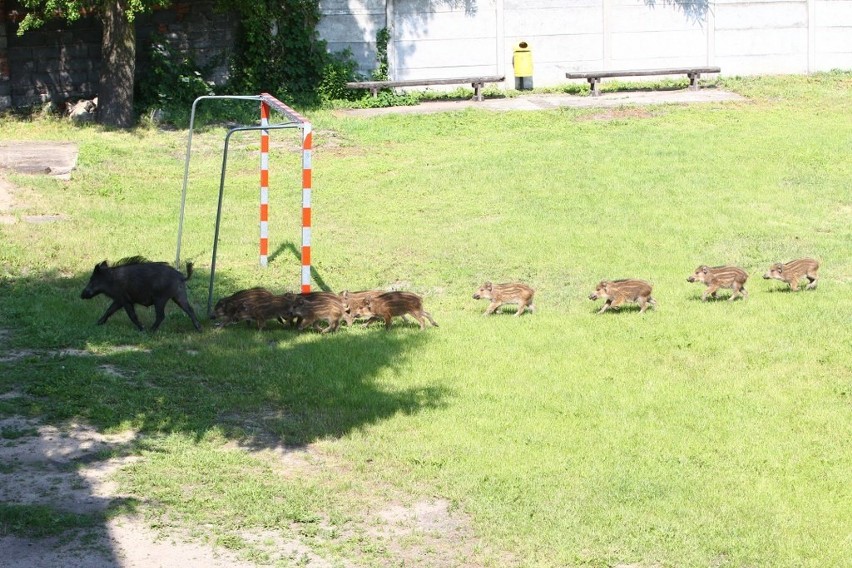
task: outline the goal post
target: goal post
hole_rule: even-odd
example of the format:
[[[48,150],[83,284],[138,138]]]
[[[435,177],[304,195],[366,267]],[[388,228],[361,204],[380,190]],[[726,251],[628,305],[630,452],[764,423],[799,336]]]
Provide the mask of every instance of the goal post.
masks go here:
[[[264,93],[255,96],[215,95],[198,97],[193,103],[191,112],[181,197],[175,266],[179,269],[188,184],[189,168],[196,110],[199,102],[208,99],[241,100],[259,102],[260,110],[260,126],[243,126],[231,128],[225,135],[211,265],[207,315],[211,313],[217,249],[219,237],[229,142],[235,132],[260,131],[261,137],[260,150],[259,265],[265,267],[268,263],[269,239],[269,134],[271,130],[298,128],[301,134],[302,173],[301,178],[302,207],[301,224],[301,257],[300,290],[303,294],[311,292],[311,248],[312,130],[311,123],[300,114],[268,93]],[[286,118],[286,123],[270,124],[270,110]]]

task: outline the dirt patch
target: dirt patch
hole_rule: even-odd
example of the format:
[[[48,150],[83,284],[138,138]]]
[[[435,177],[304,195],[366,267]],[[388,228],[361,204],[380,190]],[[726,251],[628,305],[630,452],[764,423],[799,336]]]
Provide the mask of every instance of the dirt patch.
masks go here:
[[[0,478],[0,502],[19,505],[45,505],[55,509],[80,515],[99,513],[130,497],[119,493],[111,477],[118,469],[140,458],[126,454],[137,436],[133,431],[107,436],[79,423],[68,423],[59,427],[42,425],[31,419],[13,417],[0,420],[0,430],[5,438],[0,445],[0,462],[5,466]],[[133,514],[117,515],[96,527],[66,532],[57,537],[32,539],[0,533],[0,547],[5,565],[27,568],[62,566],[90,568],[179,566],[183,568],[226,567],[249,567],[254,566],[210,545],[191,542],[184,534],[164,535],[149,528],[144,520]]]
[[[78,152],[78,147],[76,143],[70,142],[42,141],[5,141],[0,143],[0,168],[12,169],[21,173],[44,174],[67,179],[71,171],[76,167]]]
[[[376,522],[367,533],[373,538],[378,539],[399,562],[403,566],[441,567],[474,566],[480,565],[475,561],[475,552],[478,544],[472,531],[470,519],[459,511],[452,511],[449,501],[442,499],[418,501],[409,505],[390,505],[378,511],[374,516]]]

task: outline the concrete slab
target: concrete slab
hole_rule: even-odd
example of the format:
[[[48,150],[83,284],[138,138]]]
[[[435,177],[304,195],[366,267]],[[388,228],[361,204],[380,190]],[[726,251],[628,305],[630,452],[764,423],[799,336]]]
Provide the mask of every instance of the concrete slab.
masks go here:
[[[78,153],[78,147],[76,143],[68,142],[42,141],[0,141],[0,168],[9,169],[22,173],[39,174],[45,174],[58,177],[67,177],[76,166]]]
[[[693,91],[687,89],[666,91],[631,91],[604,93],[600,96],[556,94],[550,95],[526,95],[510,98],[487,99],[481,102],[471,100],[437,101],[425,102],[415,106],[409,106],[368,109],[353,109],[336,111],[335,115],[366,117],[390,114],[422,114],[457,111],[472,108],[495,111],[522,111],[549,110],[562,107],[579,108],[608,108],[633,105],[687,104],[746,100],[741,96],[735,93],[718,89],[705,88]]]

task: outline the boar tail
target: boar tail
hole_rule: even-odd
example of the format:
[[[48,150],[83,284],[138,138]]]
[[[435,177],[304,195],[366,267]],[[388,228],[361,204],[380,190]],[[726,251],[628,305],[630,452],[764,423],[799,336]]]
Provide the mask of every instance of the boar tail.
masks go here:
[[[193,263],[191,262],[187,262],[186,267],[187,270],[187,274],[185,278],[183,278],[184,281],[188,281],[191,277],[193,272]]]

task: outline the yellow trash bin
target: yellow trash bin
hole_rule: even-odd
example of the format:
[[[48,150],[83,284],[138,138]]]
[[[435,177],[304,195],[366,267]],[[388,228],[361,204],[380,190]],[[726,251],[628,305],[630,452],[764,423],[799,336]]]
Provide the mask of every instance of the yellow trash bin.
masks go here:
[[[515,88],[519,90],[527,90],[533,88],[533,62],[531,50],[526,41],[521,41],[514,47],[512,60],[514,69],[515,81]]]

